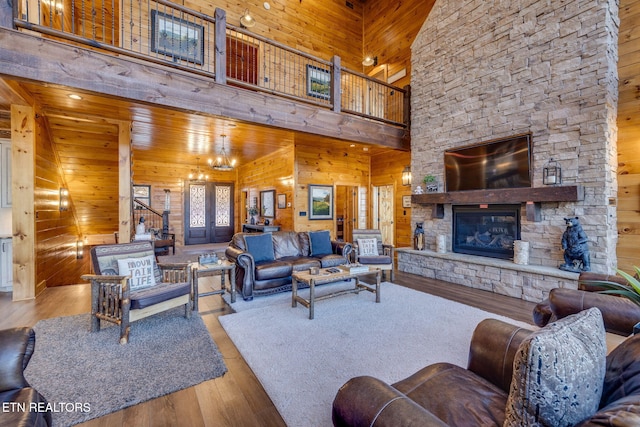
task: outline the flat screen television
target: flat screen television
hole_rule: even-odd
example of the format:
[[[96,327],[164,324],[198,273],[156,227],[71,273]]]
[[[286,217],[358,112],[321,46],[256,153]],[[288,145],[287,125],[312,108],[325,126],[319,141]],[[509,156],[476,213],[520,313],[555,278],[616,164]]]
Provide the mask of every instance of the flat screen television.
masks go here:
[[[446,150],[444,154],[446,191],[457,191],[510,188],[531,187],[531,157],[532,153],[531,140],[531,134],[524,134],[507,138],[489,141],[450,150]]]

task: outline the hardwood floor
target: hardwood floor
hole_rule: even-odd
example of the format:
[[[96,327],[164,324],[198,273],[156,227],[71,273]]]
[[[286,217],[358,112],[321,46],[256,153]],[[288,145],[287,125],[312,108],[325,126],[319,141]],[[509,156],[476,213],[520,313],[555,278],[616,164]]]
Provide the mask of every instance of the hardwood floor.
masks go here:
[[[200,298],[199,312],[223,356],[229,371],[225,375],[190,388],[140,404],[81,424],[85,427],[120,426],[150,427],[173,426],[285,426],[284,422],[257,379],[219,323],[218,317],[232,312],[219,295]],[[90,287],[85,284],[48,288],[36,300],[12,302],[10,294],[0,292],[0,329],[16,326],[31,326],[41,319],[90,312]],[[500,295],[400,272],[396,272],[395,283],[470,305],[518,320],[531,323],[533,308],[535,304]]]

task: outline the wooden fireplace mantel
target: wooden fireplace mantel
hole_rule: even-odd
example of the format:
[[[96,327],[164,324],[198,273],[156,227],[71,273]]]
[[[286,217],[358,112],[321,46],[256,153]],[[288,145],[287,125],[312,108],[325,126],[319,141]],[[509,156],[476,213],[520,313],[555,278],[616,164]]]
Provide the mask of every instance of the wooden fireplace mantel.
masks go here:
[[[433,204],[433,218],[444,218],[444,204],[462,205],[485,204],[509,204],[526,203],[527,220],[536,222],[541,220],[540,203],[545,202],[572,202],[584,200],[584,188],[579,185],[576,186],[552,186],[532,188],[520,188],[477,190],[450,192],[417,194],[411,196],[412,203],[425,205]]]

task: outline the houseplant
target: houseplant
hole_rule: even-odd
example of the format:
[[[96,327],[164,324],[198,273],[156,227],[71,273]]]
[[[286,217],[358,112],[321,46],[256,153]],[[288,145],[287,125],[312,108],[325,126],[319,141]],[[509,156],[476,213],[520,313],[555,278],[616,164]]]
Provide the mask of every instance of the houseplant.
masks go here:
[[[256,207],[250,206],[252,207],[247,207],[247,212],[250,218],[250,222],[251,224],[255,224],[256,220],[256,216],[258,215],[258,211]]]

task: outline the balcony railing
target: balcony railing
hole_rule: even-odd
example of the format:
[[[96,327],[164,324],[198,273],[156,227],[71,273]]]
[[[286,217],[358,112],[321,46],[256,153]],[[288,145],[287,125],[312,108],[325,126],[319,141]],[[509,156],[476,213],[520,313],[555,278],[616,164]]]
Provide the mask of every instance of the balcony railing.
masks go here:
[[[406,90],[341,67],[339,57],[324,60],[249,32],[242,28],[227,24],[225,10],[216,9],[214,18],[166,0],[14,0],[14,26],[119,54],[162,64],[207,76],[222,84],[229,84],[309,103],[338,112],[344,112],[399,126],[407,126],[408,94]]]

